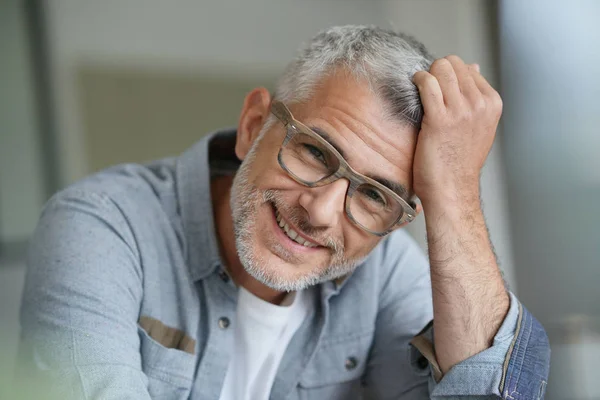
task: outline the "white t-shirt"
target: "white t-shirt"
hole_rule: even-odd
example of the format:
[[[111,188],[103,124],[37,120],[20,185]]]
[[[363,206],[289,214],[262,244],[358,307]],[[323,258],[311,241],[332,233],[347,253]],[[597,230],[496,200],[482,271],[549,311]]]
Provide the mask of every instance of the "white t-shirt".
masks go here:
[[[236,315],[234,323],[234,347],[219,400],[267,400],[279,365],[285,351],[294,334],[300,326],[307,315],[312,304],[311,297],[305,290],[288,294],[280,306],[262,300],[240,286]]]

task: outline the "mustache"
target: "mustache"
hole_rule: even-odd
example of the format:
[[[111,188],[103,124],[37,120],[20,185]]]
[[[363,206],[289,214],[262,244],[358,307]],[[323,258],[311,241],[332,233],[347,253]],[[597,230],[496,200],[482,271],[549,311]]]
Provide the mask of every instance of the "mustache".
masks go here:
[[[289,207],[277,190],[269,189],[263,191],[263,201],[272,205],[278,210],[285,213],[287,219],[291,222],[304,234],[314,239],[326,247],[331,249],[335,253],[341,255],[344,253],[344,246],[342,242],[324,234],[327,228],[321,228],[313,226],[306,217],[306,213],[300,210],[296,207]]]

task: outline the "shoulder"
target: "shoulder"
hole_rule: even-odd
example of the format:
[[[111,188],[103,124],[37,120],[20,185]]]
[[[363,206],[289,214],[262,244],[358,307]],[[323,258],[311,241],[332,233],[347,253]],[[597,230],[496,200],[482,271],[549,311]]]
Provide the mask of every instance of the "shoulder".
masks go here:
[[[165,159],[146,164],[122,164],[102,170],[74,183],[57,193],[49,200],[44,209],[44,213],[57,206],[68,207],[80,203],[84,203],[93,208],[106,213],[120,213],[128,219],[137,219],[147,217],[156,216],[157,211],[172,213],[177,209],[175,159]]]
[[[159,160],[146,164],[123,164],[111,167],[93,174],[75,183],[64,189],[62,195],[89,194],[111,199],[116,202],[125,202],[129,200],[145,202],[167,198],[175,195],[176,179],[175,169],[176,159],[170,158]]]
[[[148,242],[165,241],[163,236],[179,230],[175,172],[175,163],[173,159],[165,159],[145,165],[135,164],[120,165],[100,171],[81,180],[56,193],[44,206],[32,242],[46,241],[59,233],[63,238],[70,237],[72,246],[86,238],[73,233],[78,232],[82,235],[94,236],[103,242],[109,241],[112,236],[118,237],[132,248],[137,248],[137,244],[144,241]]]

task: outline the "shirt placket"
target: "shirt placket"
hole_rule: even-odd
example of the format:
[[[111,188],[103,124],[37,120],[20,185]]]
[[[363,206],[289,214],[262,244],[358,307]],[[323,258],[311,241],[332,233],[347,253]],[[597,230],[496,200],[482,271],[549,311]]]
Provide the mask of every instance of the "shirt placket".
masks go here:
[[[290,395],[297,386],[303,372],[313,357],[322,339],[323,334],[329,321],[329,299],[338,292],[337,291],[333,282],[327,282],[319,286],[318,296],[314,299],[313,311],[305,318],[303,323],[291,340],[282,359],[271,390],[270,400],[291,399]]]
[[[233,347],[235,318],[237,299],[237,288],[219,267],[215,272],[208,276],[199,283],[204,306],[201,311],[199,331],[205,335],[204,346],[201,352],[196,373],[194,385],[190,398],[195,399],[219,399],[220,394],[231,356],[231,351]]]

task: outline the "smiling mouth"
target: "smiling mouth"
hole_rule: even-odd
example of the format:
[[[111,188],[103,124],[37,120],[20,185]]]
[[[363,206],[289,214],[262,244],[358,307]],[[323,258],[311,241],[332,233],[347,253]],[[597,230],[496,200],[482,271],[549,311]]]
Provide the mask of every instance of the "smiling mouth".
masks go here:
[[[288,224],[283,218],[279,211],[275,208],[275,215],[277,223],[282,232],[290,239],[300,245],[310,248],[316,248],[321,246],[317,244],[306,239],[300,235],[295,230],[291,228]]]

